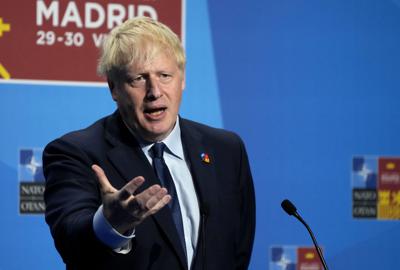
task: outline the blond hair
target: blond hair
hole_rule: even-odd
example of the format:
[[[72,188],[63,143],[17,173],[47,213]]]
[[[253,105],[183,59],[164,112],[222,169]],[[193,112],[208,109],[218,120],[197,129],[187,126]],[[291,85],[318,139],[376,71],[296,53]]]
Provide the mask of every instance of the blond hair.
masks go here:
[[[183,72],[185,68],[185,54],[181,42],[175,33],[165,25],[157,21],[147,17],[137,17],[126,21],[112,30],[104,41],[102,46],[101,53],[97,69],[99,75],[106,76],[112,80],[117,79],[118,74],[125,71],[131,65],[138,63],[146,63],[146,61],[151,60],[155,55],[161,51],[168,54],[175,59],[178,67]]]

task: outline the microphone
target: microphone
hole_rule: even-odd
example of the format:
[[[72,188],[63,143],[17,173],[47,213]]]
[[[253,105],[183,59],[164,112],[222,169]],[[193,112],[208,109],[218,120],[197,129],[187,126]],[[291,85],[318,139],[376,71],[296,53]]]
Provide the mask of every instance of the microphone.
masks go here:
[[[292,202],[287,199],[286,199],[282,201],[281,205],[283,209],[288,215],[293,216],[296,218],[305,226],[309,233],[311,237],[318,254],[321,261],[325,270],[328,270],[328,267],[325,261],[321,250],[317,243],[317,242],[311,229],[308,225],[298,213],[296,208]]]

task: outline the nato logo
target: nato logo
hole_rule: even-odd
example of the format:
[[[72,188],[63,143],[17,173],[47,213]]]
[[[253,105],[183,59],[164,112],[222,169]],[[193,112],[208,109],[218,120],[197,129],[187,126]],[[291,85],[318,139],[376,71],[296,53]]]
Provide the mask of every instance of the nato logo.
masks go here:
[[[42,164],[42,149],[32,148],[28,149],[21,149],[19,152],[19,210],[20,214],[40,214],[44,213],[45,209],[44,196],[43,198],[45,187],[44,178]]]
[[[43,170],[42,165],[42,149],[20,149],[19,170],[19,179],[21,183],[21,181],[28,182],[44,182]]]
[[[323,266],[314,247],[304,246],[274,246],[270,248],[270,258],[269,269],[272,270],[322,270]]]
[[[360,157],[353,157],[353,188],[360,188],[375,189],[377,186],[377,173],[378,167],[376,158]]]
[[[276,247],[271,247],[270,250],[270,261],[269,265],[270,265],[269,269],[272,270],[296,270],[297,254],[297,248],[295,247],[280,246]]]
[[[377,218],[377,201],[378,195],[377,191],[378,181],[378,161],[377,157],[357,156],[353,157],[352,164],[352,214],[354,218]]]

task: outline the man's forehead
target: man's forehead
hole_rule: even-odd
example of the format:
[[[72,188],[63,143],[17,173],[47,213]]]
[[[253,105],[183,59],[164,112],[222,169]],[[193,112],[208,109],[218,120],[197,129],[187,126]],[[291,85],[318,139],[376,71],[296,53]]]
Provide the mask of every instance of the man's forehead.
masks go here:
[[[130,73],[156,72],[158,71],[179,69],[178,65],[175,58],[169,54],[167,53],[162,52],[146,57],[142,57],[127,67],[127,72]]]

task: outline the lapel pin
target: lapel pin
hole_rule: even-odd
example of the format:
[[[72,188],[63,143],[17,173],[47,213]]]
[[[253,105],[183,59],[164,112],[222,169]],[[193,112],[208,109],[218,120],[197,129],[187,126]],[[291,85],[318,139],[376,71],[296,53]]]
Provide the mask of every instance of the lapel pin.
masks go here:
[[[201,156],[202,161],[205,163],[209,164],[210,162],[210,158],[208,154],[206,153],[202,153]]]

